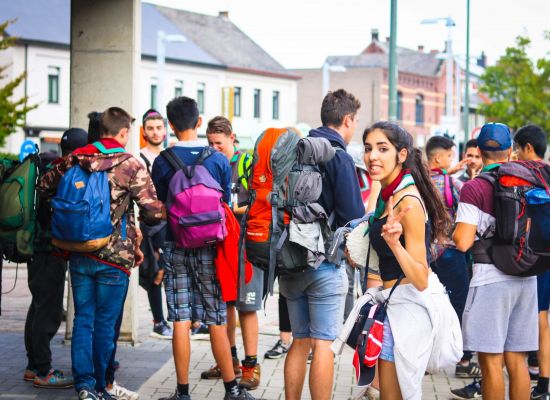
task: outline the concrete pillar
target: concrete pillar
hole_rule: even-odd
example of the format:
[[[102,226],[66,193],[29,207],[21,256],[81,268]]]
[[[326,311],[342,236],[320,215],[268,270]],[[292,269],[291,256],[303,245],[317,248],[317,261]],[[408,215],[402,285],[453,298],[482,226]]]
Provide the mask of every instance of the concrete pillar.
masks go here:
[[[141,2],[137,0],[71,0],[71,70],[70,93],[70,126],[88,127],[87,114],[91,111],[102,111],[111,106],[121,107],[135,117],[138,115],[138,83],[141,54]],[[135,343],[137,339],[137,315],[135,311],[137,287],[137,269],[131,279],[124,311],[124,317],[119,340]],[[139,122],[133,128],[133,134],[126,150],[136,154],[139,150]],[[73,315],[72,298],[69,294],[66,340],[71,338]]]

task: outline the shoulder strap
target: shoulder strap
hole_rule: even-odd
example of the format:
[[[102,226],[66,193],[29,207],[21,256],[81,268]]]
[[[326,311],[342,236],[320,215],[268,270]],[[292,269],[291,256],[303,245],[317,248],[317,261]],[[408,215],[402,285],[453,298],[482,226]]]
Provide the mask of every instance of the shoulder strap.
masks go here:
[[[151,173],[151,164],[150,162],[145,155],[141,152],[140,151],[140,156],[143,160],[146,166],[148,172]]]
[[[426,222],[428,220],[428,216],[426,208],[424,202],[420,196],[415,193],[406,193],[398,200],[394,206],[394,209],[399,205],[404,198],[409,197],[413,197],[417,199],[420,203],[423,209],[426,218]]]
[[[160,153],[168,162],[175,171],[181,170],[180,169],[185,171],[187,166],[177,155],[172,148],[168,148],[166,149]]]
[[[214,154],[215,150],[211,147],[209,146],[205,146],[202,151],[197,160],[195,165],[202,165],[205,160],[213,154]]]
[[[487,181],[493,185],[496,181],[497,179],[497,175],[496,171],[486,171],[488,172],[483,172],[479,174],[476,178],[482,179]]]

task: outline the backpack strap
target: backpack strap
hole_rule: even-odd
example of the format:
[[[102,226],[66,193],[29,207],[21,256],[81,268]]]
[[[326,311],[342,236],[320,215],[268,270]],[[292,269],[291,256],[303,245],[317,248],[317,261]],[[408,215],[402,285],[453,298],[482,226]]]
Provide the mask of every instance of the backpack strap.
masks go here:
[[[194,175],[195,169],[196,164],[191,166],[187,166],[180,157],[178,157],[173,148],[168,148],[160,153],[168,162],[175,171],[182,170],[188,179],[192,179]],[[198,161],[203,162],[204,158],[201,159],[202,153]]]
[[[237,168],[238,184],[243,186],[245,190],[248,190],[248,179],[250,175],[251,165],[251,157],[246,153],[242,153],[237,162]],[[240,190],[240,188],[237,189]]]
[[[143,160],[146,166],[147,171],[151,174],[151,164],[147,157],[141,152],[140,151],[140,156]]]

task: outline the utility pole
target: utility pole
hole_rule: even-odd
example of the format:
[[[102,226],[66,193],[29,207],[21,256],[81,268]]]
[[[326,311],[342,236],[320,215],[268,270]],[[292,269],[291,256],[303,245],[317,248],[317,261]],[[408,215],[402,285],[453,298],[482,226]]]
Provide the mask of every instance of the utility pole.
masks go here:
[[[397,58],[396,47],[397,25],[397,0],[391,0],[390,21],[390,39],[389,60],[388,81],[389,85],[388,94],[388,120],[393,121],[397,121],[397,81],[398,75]]]
[[[463,124],[464,134],[464,144],[466,143],[469,137],[470,130],[469,123],[469,107],[470,95],[469,91],[470,67],[470,0],[466,0],[467,11],[466,16],[466,55],[465,78],[465,83],[464,106],[464,120]]]

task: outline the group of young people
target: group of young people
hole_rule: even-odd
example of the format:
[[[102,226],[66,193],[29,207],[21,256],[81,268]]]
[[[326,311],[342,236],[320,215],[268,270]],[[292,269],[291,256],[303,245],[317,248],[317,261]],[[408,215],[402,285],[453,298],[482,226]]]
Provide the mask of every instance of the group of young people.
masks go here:
[[[71,346],[73,378],[51,368],[51,353],[39,362],[28,345],[29,365],[24,377],[39,386],[75,387],[80,399],[137,399],[137,395],[114,381],[116,344],[131,268],[146,262],[139,275],[148,294],[154,321],[153,332],[160,338],[171,338],[177,381],[175,394],[158,400],[189,400],[190,335],[203,324],[208,328],[215,366],[201,374],[201,379],[222,379],[226,393],[224,399],[254,399],[249,392],[257,388],[262,377],[258,355],[258,312],[268,287],[266,266],[254,264],[252,277],[243,288],[244,296],[237,296],[237,281],[218,274],[219,250],[216,244],[191,249],[178,245],[172,229],[164,229],[172,179],[177,172],[172,157],[183,166],[202,165],[221,189],[226,211],[240,221],[250,201],[251,156],[238,150],[230,120],[218,116],[207,122],[207,144],[216,151],[206,150],[197,133],[203,122],[195,100],[179,96],[168,103],[166,113],[168,124],[178,141],[163,153],[167,127],[162,113],[149,109],[142,118],[146,145],[138,159],[125,151],[135,120],[124,110],[113,106],[98,115],[98,135],[74,142],[39,180],[38,191],[45,200],[53,197],[63,176],[76,165],[89,172],[106,171],[110,184],[110,215],[114,231],[106,246],[92,253],[62,254],[68,259],[75,309],[75,315]],[[530,388],[525,352],[539,349],[540,377],[531,398],[548,398],[549,352],[548,308],[549,274],[538,276],[538,320],[537,315],[537,278],[506,275],[490,263],[475,262],[469,267],[468,251],[495,221],[491,184],[475,176],[510,160],[513,136],[504,124],[485,124],[476,142],[467,142],[464,161],[453,168],[454,142],[444,136],[432,137],[426,145],[427,166],[409,133],[394,122],[377,122],[363,131],[364,159],[370,179],[379,183],[380,192],[371,196],[374,213],[369,226],[370,242],[380,261],[378,277],[369,272],[369,286],[380,285],[386,290],[397,284],[396,293],[440,293],[438,279],[445,287],[464,332],[464,353],[456,366],[456,376],[484,379],[452,393],[459,398],[504,399],[503,364],[510,376],[510,398],[529,399]],[[334,376],[334,354],[330,346],[342,328],[345,304],[349,283],[345,266],[324,260],[317,268],[309,267],[299,273],[279,276],[281,339],[265,358],[285,356],[285,399],[301,399],[308,365],[310,361],[309,384],[312,399],[331,399]],[[319,201],[330,218],[332,232],[366,214],[353,159],[345,150],[357,130],[360,101],[343,89],[326,94],[320,110],[322,126],[309,132],[309,137],[326,139],[338,151],[323,167],[322,192]],[[415,366],[423,373],[402,375],[403,349],[414,347],[415,335],[401,335],[403,326],[390,315],[385,324],[378,370],[378,386],[382,399],[412,398],[407,391],[422,379],[429,358],[422,356]],[[543,159],[547,138],[540,128],[528,126],[515,133],[519,159]],[[238,315],[243,336],[244,360],[237,356],[235,332]],[[163,316],[161,282],[165,289],[169,326]],[[466,172],[457,179],[452,177],[466,166]],[[479,365],[470,360],[476,351]],[[235,240],[238,229],[225,240]],[[140,216],[134,215],[134,203]]]

